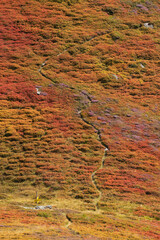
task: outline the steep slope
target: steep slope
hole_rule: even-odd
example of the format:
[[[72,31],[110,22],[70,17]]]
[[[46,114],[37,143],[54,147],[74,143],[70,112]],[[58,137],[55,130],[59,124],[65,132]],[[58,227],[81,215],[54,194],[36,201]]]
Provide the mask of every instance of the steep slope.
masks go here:
[[[158,70],[159,58],[159,22],[158,18],[160,7],[158,1],[73,1],[21,0],[17,1],[1,0],[1,34],[0,105],[0,135],[1,141],[0,145],[1,193],[0,201],[1,211],[0,237],[6,240],[6,227],[11,239],[77,239],[159,239],[158,223],[159,197],[159,101],[159,74]],[[50,210],[33,211],[34,200],[37,190],[43,205],[50,204],[54,207]]]

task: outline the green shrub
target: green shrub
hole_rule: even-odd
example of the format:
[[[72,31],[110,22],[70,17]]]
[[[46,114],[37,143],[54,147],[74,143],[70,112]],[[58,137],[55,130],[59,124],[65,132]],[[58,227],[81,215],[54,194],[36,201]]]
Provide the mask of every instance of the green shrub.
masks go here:
[[[47,218],[51,215],[50,214],[46,212],[39,212],[37,215],[37,216]]]

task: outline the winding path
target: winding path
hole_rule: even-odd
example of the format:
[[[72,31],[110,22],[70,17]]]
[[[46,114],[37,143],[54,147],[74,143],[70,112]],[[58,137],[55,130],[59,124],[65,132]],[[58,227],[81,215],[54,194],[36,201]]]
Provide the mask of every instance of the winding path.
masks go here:
[[[99,209],[98,204],[101,199],[102,195],[102,193],[96,182],[95,176],[98,171],[104,167],[104,162],[107,155],[107,151],[109,150],[107,145],[103,142],[102,137],[101,131],[91,122],[90,122],[86,119],[84,117],[82,113],[82,109],[78,109],[78,112],[79,116],[83,122],[92,127],[96,132],[98,136],[98,139],[101,144],[104,148],[104,152],[99,168],[92,173],[91,176],[91,180],[93,185],[97,192],[99,196],[94,201],[95,210],[96,212],[100,210]],[[42,71],[44,66],[46,65],[49,58],[47,58],[41,65],[39,69],[38,70],[42,77],[43,77],[51,81],[58,87],[58,81],[55,80],[49,77],[43,72]],[[79,92],[85,96],[86,96],[91,106],[92,102],[93,104],[92,99],[89,94],[85,91],[81,91],[71,86],[68,86],[68,88],[72,90],[77,90],[75,91]],[[65,216],[68,221],[68,222],[65,226],[66,228],[70,230],[73,234],[78,235],[78,234],[73,231],[70,227],[70,226],[72,223],[71,219],[69,218],[67,214],[65,214]],[[99,33],[95,35],[88,40],[81,44],[83,44],[92,40],[95,38],[106,34],[108,31],[100,33]],[[60,55],[68,50],[67,48],[57,55],[55,56],[60,56]],[[80,238],[80,235],[79,236]]]
[[[107,153],[108,149],[109,150],[107,145],[102,141],[101,132],[93,123],[91,123],[84,118],[81,111],[79,113],[81,119],[86,123],[91,126],[96,130],[98,137],[98,139],[103,147],[105,147],[103,156],[102,158],[100,167],[92,173],[91,177],[92,183],[97,191],[99,195],[99,196],[95,201],[94,206],[95,204],[95,211],[98,211],[99,210],[98,203],[100,200],[102,196],[102,193],[97,184],[95,178],[96,173],[101,169],[104,167],[104,163]]]

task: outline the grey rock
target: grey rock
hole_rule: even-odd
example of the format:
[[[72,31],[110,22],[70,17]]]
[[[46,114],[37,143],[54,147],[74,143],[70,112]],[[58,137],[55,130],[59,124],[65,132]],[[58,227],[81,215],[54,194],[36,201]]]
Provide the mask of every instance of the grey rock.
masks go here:
[[[43,206],[36,206],[35,209],[40,210],[44,210],[46,208]]]
[[[47,205],[46,207],[45,205],[45,209],[52,209],[52,206],[51,205]]]
[[[51,205],[47,205],[45,206],[36,206],[35,209],[38,210],[52,209],[52,206]]]

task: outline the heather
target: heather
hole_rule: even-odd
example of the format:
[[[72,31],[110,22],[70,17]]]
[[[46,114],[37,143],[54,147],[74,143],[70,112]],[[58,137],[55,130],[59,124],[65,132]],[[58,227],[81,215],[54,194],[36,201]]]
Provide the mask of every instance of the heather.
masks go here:
[[[7,239],[136,239],[159,239],[159,159],[160,153],[159,132],[159,38],[159,21],[160,5],[158,1],[141,1],[69,0],[65,1],[39,0],[1,0],[0,27],[0,60],[1,64],[0,73],[0,185],[0,239]],[[50,205],[51,209],[33,209],[37,205]],[[40,199],[40,203],[35,204],[36,191]]]

